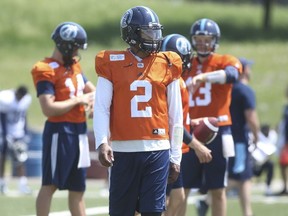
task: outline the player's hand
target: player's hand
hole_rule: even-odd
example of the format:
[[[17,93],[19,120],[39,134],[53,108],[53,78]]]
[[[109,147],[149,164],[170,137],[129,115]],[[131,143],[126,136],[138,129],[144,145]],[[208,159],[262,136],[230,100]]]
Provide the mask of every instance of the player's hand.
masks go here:
[[[85,110],[86,114],[90,120],[91,119],[93,118],[94,110],[94,101],[95,100],[91,101],[86,105],[85,106]]]
[[[180,165],[175,164],[171,162],[170,161],[170,165],[168,179],[168,184],[170,184],[176,181],[180,173]]]
[[[196,155],[201,163],[209,163],[212,159],[212,157],[211,150],[205,145],[199,141],[193,136],[193,138],[189,146],[190,147],[194,150]]]
[[[192,128],[200,124],[198,123],[204,118],[200,117],[202,118],[195,118],[190,120],[190,124],[192,127]]]
[[[192,78],[192,83],[194,86],[198,84],[200,84],[206,81],[205,76],[206,78],[206,75],[202,73],[198,74]]]
[[[193,77],[188,86],[188,89],[193,95],[199,87],[201,83],[205,82],[205,75],[201,73],[202,74],[199,74]]]
[[[186,86],[189,92],[193,95],[199,87],[202,82],[205,82],[205,76],[203,74],[199,74],[193,77],[194,78],[189,77],[186,81]]]
[[[85,94],[84,94],[80,96],[78,96],[79,100],[79,104],[81,104],[87,106],[92,106],[90,105],[94,103],[95,92],[90,92]]]
[[[110,145],[106,143],[104,143],[100,145],[99,150],[99,157],[98,157],[101,164],[106,167],[110,167],[113,166],[114,158],[113,151]]]

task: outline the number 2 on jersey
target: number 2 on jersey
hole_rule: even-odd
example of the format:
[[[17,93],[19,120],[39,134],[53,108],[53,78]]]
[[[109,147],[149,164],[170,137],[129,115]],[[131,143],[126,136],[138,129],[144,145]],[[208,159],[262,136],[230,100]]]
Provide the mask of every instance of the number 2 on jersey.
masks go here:
[[[139,110],[138,105],[139,102],[148,102],[152,97],[152,86],[150,82],[146,80],[135,80],[130,86],[130,90],[133,91],[138,91],[136,90],[140,87],[144,88],[144,95],[135,95],[132,99],[130,105],[131,103],[131,117],[143,117],[145,118],[152,117],[152,107],[148,106],[144,109],[146,110]]]

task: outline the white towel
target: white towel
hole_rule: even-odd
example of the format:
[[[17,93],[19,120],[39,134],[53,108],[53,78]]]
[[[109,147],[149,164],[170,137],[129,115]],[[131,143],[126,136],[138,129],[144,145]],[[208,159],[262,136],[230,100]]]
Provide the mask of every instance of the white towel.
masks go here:
[[[91,166],[90,156],[89,149],[89,145],[88,138],[86,134],[80,134],[79,137],[79,149],[80,151],[78,164],[78,168],[86,168]]]
[[[234,143],[233,138],[231,134],[223,134],[222,137],[222,145],[223,155],[225,158],[230,157],[234,157],[235,155]]]

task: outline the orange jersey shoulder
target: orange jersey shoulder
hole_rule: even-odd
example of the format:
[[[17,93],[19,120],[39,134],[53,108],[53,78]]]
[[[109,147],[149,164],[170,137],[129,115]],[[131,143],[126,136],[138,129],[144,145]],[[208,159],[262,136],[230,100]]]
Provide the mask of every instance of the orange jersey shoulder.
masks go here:
[[[182,69],[182,63],[180,57],[175,53],[167,53],[170,63],[162,53],[154,54],[139,61],[127,50],[125,51],[102,51],[96,55],[95,64],[96,74],[109,80],[113,85],[113,100],[111,108],[111,120],[110,124],[111,134],[111,139],[116,140],[128,140],[151,139],[168,139],[168,123],[167,96],[166,91],[169,84],[180,77]],[[122,125],[129,125],[129,131],[128,129]]]

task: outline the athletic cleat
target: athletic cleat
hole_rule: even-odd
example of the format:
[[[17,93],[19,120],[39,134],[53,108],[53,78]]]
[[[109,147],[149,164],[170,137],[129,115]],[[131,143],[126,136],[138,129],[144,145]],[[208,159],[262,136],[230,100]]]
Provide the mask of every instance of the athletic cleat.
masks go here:
[[[204,200],[197,200],[195,204],[196,205],[197,215],[200,216],[206,216],[207,212],[208,212],[209,206]]]

